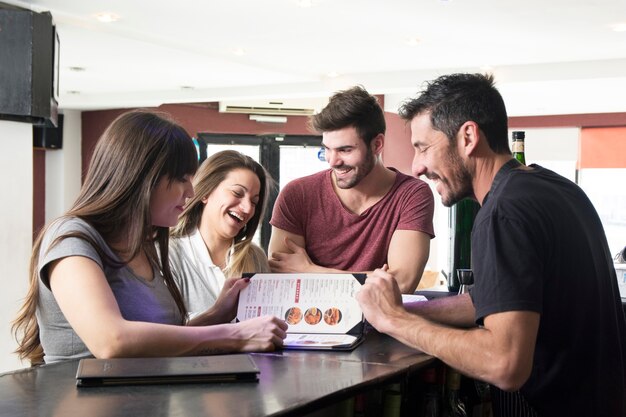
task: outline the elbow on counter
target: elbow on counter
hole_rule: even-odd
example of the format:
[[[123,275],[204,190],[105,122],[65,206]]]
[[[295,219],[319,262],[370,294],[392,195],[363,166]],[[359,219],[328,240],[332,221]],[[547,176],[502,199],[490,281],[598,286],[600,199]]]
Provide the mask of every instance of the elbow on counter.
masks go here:
[[[128,339],[124,337],[123,332],[119,331],[112,332],[108,332],[106,335],[102,334],[98,341],[94,341],[90,343],[85,342],[89,350],[94,357],[100,359],[108,359],[131,356],[127,344]]]

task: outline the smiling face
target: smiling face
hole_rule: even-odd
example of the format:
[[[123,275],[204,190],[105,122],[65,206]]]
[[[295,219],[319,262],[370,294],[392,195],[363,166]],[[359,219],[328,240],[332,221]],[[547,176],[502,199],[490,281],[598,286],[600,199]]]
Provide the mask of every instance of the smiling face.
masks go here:
[[[443,132],[433,129],[428,112],[415,116],[411,121],[411,141],[415,151],[412,167],[412,171],[415,176],[425,175],[429,179],[435,182],[437,192],[441,195],[443,204],[448,207],[465,198],[473,195],[472,175],[459,154],[456,144],[459,139],[452,144]]]
[[[201,228],[210,230],[224,239],[233,239],[254,215],[259,201],[260,187],[260,181],[256,174],[249,170],[241,168],[230,171],[219,185],[206,197],[202,201],[204,205],[201,221]]]
[[[182,213],[186,200],[194,196],[191,180],[193,175],[187,175],[178,179],[171,179],[163,175],[159,180],[150,197],[150,208],[152,223],[154,226],[165,227],[172,227],[176,225],[179,215]]]
[[[359,137],[354,127],[348,127],[334,131],[323,132],[323,145],[325,149],[325,158],[332,169],[337,187],[344,189],[348,189],[354,187],[371,172],[376,163],[376,159],[372,147],[376,139],[372,141],[369,146]]]

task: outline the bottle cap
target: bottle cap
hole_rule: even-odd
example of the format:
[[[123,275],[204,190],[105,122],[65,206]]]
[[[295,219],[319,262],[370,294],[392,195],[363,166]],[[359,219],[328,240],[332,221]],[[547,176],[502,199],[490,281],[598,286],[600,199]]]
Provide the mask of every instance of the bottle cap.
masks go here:
[[[525,132],[523,131],[513,131],[512,134],[512,139],[515,140],[523,140],[525,137]]]

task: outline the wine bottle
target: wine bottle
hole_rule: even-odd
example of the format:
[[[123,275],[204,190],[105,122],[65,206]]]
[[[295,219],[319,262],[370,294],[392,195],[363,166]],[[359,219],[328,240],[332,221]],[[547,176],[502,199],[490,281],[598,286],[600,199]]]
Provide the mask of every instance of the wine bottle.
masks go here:
[[[512,131],[512,147],[513,157],[521,163],[525,165],[526,164],[525,159],[524,141],[525,137],[525,131]]]
[[[419,415],[421,417],[441,417],[442,401],[442,388],[437,374],[438,372],[437,368],[433,367],[424,370],[422,376],[422,380],[424,384],[423,391],[423,395]]]
[[[449,264],[449,270],[447,276],[447,285],[450,292],[459,292],[460,284],[457,274],[457,269],[471,269],[471,232],[475,218],[480,206],[475,200],[469,199],[464,199],[452,206],[449,212],[450,241]]]
[[[391,384],[384,390],[383,399],[383,417],[400,417],[401,413],[401,404],[402,400],[401,393],[400,384]]]
[[[446,372],[445,397],[444,401],[443,414],[444,417],[467,417],[465,406],[460,397],[461,375],[458,371],[450,367],[447,367]]]

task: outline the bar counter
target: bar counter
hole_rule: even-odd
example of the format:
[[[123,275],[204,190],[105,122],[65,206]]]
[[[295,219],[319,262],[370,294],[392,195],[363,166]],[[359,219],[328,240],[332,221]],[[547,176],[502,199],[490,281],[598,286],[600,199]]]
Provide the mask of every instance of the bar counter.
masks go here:
[[[403,390],[414,389],[418,371],[435,363],[435,358],[405,346],[391,338],[371,330],[363,343],[352,352],[320,351],[281,351],[251,355],[261,371],[259,383],[242,383],[154,385],[90,388],[77,388],[75,377],[78,361],[71,361],[21,370],[0,375],[0,416],[22,417],[47,416],[133,417],[152,416],[225,416],[233,417],[299,416],[319,410],[355,396],[399,381]],[[403,408],[402,415],[408,415],[413,409],[413,404]]]

